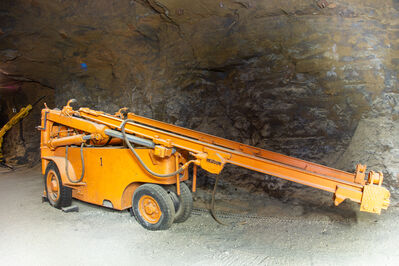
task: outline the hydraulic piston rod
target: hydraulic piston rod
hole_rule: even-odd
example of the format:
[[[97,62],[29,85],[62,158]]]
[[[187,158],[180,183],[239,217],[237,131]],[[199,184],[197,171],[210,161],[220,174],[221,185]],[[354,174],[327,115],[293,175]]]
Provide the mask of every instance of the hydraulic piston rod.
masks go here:
[[[153,141],[135,136],[130,134],[127,134],[127,138],[129,141],[138,145],[144,146],[148,148],[153,148],[155,147],[155,143]],[[118,131],[109,129],[107,129],[104,131],[106,135],[115,138],[124,139],[124,137],[122,133]]]

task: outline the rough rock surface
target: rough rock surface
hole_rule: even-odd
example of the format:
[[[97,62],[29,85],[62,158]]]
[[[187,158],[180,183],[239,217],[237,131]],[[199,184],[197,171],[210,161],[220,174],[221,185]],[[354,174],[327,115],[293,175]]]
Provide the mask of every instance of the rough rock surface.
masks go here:
[[[81,105],[114,113],[120,106],[127,106],[135,113],[290,155],[352,171],[357,161],[376,167],[385,173],[385,183],[398,195],[398,166],[397,162],[399,129],[397,125],[399,93],[397,78],[399,66],[399,3],[395,1],[328,1],[327,8],[320,8],[316,1],[305,1],[201,0],[197,1],[175,0],[111,1],[105,0],[75,1],[21,0],[5,0],[0,2],[0,68],[7,79],[16,80],[29,90],[27,83],[53,89],[58,108],[70,98],[77,98]],[[230,167],[224,173],[224,179],[237,185],[243,183],[254,189],[278,195],[293,184],[241,169]],[[202,183],[209,183],[205,175]]]

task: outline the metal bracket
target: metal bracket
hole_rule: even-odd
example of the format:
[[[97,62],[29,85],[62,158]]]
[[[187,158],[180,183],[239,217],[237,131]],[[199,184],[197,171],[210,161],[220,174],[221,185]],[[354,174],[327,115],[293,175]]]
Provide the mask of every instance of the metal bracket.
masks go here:
[[[71,205],[73,206],[63,207],[61,209],[62,211],[67,213],[72,212],[77,212],[79,211],[79,207],[75,205]]]
[[[365,183],[365,174],[367,166],[365,165],[358,164],[356,167],[356,172],[354,180],[354,182],[360,184],[364,185]]]
[[[369,184],[364,186],[364,188],[362,200],[360,208],[361,212],[362,211],[380,214],[381,213],[381,209],[387,209],[389,205],[390,201],[389,199],[390,197],[390,192],[386,189],[380,186],[371,184]]]
[[[44,127],[39,126],[35,127],[39,130],[46,130],[46,128],[47,116],[48,112],[45,112],[43,124],[44,124]]]
[[[42,203],[47,202],[48,202],[48,200],[47,196],[43,194],[41,197],[42,201]]]

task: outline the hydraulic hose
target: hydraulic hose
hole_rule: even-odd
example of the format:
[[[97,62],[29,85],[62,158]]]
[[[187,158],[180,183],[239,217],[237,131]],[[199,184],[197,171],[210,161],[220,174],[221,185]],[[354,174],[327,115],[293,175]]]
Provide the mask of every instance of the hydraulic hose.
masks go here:
[[[70,178],[68,170],[68,146],[65,147],[65,169],[68,180],[72,183],[77,183],[81,182],[84,176],[85,172],[85,167],[83,153],[83,149],[84,143],[82,143],[80,147],[81,161],[82,168],[81,177],[77,180],[74,181]]]
[[[171,177],[176,175],[180,173],[190,164],[195,162],[195,160],[192,160],[186,163],[180,168],[174,172],[166,174],[159,174],[154,172],[150,169],[145,164],[137,153],[132,145],[128,139],[125,130],[125,126],[127,122],[134,122],[134,120],[128,119],[127,119],[122,122],[121,126],[121,130],[125,142],[131,151],[135,156],[144,169],[152,175],[158,177]]]
[[[217,175],[212,193],[211,204],[210,209],[211,215],[217,223],[221,224],[222,225],[227,225],[227,224],[223,222],[219,219],[215,213],[214,209],[215,201],[215,197],[218,183],[220,175]]]
[[[195,161],[196,160],[192,160],[186,163],[180,168],[174,172],[173,173],[165,174],[159,174],[154,172],[146,166],[131,144],[127,137],[127,135],[125,131],[125,127],[126,123],[130,122],[134,122],[134,120],[129,119],[125,119],[120,126],[123,137],[125,142],[131,151],[135,156],[139,162],[143,167],[143,168],[151,174],[158,177],[169,177],[174,176],[182,172],[190,163],[194,163]],[[215,181],[214,190],[213,188],[212,196],[211,207],[210,211],[212,216],[219,224],[223,225],[227,225],[227,224],[221,221],[216,215],[214,211],[215,197],[218,182],[219,178],[219,174]]]

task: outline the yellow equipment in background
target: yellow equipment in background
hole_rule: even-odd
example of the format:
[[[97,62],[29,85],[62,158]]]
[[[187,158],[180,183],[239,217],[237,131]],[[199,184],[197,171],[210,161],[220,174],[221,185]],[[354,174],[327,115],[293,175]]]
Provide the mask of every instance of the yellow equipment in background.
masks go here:
[[[32,104],[31,106],[30,104],[25,107],[21,108],[21,110],[15,115],[1,128],[0,133],[0,163],[3,162],[3,155],[2,151],[3,137],[7,131],[13,127],[15,125],[21,120],[28,115],[29,111],[32,110]]]

